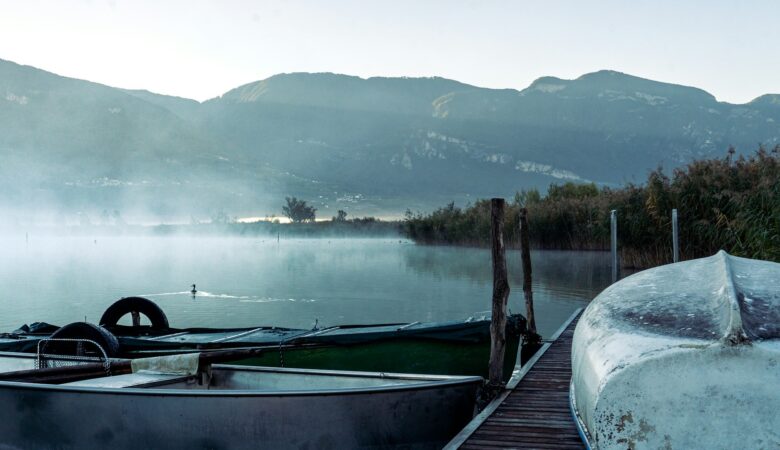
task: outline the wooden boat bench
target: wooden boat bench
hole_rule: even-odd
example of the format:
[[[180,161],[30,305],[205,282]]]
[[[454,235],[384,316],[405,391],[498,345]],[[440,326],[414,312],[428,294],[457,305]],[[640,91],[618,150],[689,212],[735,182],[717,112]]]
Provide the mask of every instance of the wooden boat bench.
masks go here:
[[[190,375],[143,372],[135,373],[83,380],[61,384],[65,386],[91,387],[100,388],[139,388],[152,387],[177,383],[186,382],[197,377]]]

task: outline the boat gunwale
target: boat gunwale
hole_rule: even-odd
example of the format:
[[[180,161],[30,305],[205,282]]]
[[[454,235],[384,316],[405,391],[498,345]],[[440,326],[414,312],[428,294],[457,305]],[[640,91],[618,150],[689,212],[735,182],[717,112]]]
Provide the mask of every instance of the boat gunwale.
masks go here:
[[[194,390],[147,388],[109,388],[59,385],[14,381],[0,381],[0,390],[15,389],[52,392],[131,395],[185,397],[227,398],[234,397],[291,397],[353,395],[360,395],[374,393],[389,393],[403,391],[425,390],[478,383],[481,387],[484,379],[478,376],[403,374],[374,372],[340,371],[263,367],[256,367],[218,364],[211,367],[215,369],[229,369],[234,371],[284,373],[303,375],[351,377],[367,379],[409,379],[417,382],[412,384],[313,390],[284,390],[262,391],[254,389]]]
[[[574,393],[574,380],[572,379],[569,384],[569,408],[579,435],[583,444],[587,450],[591,450],[593,448],[591,444],[592,438],[590,433],[579,412],[579,410],[576,405],[576,399]]]
[[[122,335],[120,337],[150,339],[163,339],[173,337],[180,335],[188,335],[226,333],[238,333],[250,331],[256,332],[265,331],[300,331],[308,333],[322,331],[328,329],[334,329],[349,330],[359,328],[365,328],[369,330],[386,327],[389,328],[412,325],[426,325],[420,330],[426,330],[432,328],[443,328],[462,325],[468,325],[479,324],[483,322],[490,322],[490,319],[467,321],[469,319],[456,320],[437,322],[409,322],[366,324],[353,324],[337,325],[315,329],[307,329],[273,326],[265,326],[225,328],[198,327],[186,328],[168,328],[163,331],[172,331],[172,334],[150,335],[152,334],[135,336],[129,335]],[[119,330],[132,329],[132,327],[124,325],[119,325],[107,328],[110,332],[112,329]],[[143,329],[143,331],[156,331],[152,328],[148,327]],[[26,336],[39,336],[31,333]],[[397,328],[393,331],[399,331]]]
[[[391,328],[395,327],[397,331],[404,331],[397,328],[412,325],[426,325],[419,330],[427,330],[431,328],[443,328],[464,325],[469,326],[491,321],[487,318],[483,319],[470,317],[465,319],[436,322],[408,322],[365,324],[346,324],[314,329],[293,328],[269,325],[249,327],[227,327],[223,328],[201,327],[179,328],[172,327],[158,330],[145,325],[141,327],[141,331],[169,333],[165,334],[152,334],[126,335],[120,334],[116,337],[129,338],[139,338],[147,340],[156,340],[169,338],[182,335],[213,334],[222,333],[239,333],[249,331],[290,331],[317,332],[327,328],[334,329],[349,330],[359,328],[373,329],[386,327]],[[32,339],[44,336],[50,336],[52,333],[27,333],[16,335],[10,332],[5,332],[0,335],[8,335],[7,339],[19,340],[24,339]],[[116,325],[106,328],[110,331],[132,330],[133,327],[125,325]]]

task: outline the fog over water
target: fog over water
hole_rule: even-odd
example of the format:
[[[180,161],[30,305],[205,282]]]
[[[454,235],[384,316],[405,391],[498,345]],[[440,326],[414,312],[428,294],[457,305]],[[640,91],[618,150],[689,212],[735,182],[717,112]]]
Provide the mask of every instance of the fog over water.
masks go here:
[[[141,295],[156,301],[167,314],[172,327],[238,327],[268,325],[309,328],[318,320],[320,325],[455,320],[490,312],[492,277],[489,249],[419,246],[402,239],[294,239],[202,237],[45,237],[18,235],[0,238],[0,331],[10,331],[28,322],[43,321],[59,325],[82,320],[97,322],[105,309],[119,297]],[[609,259],[605,253],[586,253],[541,251],[532,253],[537,322],[541,332],[548,337],[573,310],[584,305],[609,283]],[[512,290],[508,307],[514,312],[525,312],[519,252],[507,252]],[[189,292],[194,282],[199,293],[194,297]]]

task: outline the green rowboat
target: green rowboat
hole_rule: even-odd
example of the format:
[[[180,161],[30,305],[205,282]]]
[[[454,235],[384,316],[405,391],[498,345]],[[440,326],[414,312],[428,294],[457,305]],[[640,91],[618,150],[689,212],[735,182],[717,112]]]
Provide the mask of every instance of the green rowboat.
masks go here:
[[[98,325],[80,322],[60,327],[43,324],[26,325],[14,332],[0,335],[0,351],[37,351],[41,339],[88,339],[98,343],[110,357],[135,358],[234,348],[264,348],[259,356],[235,363],[260,366],[380,372],[487,376],[490,347],[490,319],[486,317],[444,322],[423,322],[363,325],[346,325],[306,330],[268,326],[248,328],[171,328],[162,310],[150,300],[138,297],[119,299],[108,309]],[[508,316],[506,332],[507,349],[504,374],[510,375],[526,330],[525,317],[516,314]],[[127,313],[133,317],[134,326],[123,326],[116,323]],[[140,326],[140,314],[150,318],[151,326]]]

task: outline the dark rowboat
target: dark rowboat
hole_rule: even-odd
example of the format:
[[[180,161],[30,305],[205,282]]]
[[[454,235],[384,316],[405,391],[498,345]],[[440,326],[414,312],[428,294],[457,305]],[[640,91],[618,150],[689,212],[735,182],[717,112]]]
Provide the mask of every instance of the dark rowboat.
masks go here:
[[[461,321],[400,323],[368,325],[343,325],[306,330],[267,326],[247,328],[194,328],[180,329],[168,327],[167,319],[157,305],[146,299],[131,297],[120,300],[109,308],[101,321],[102,327],[83,323],[71,324],[61,328],[45,324],[35,324],[0,336],[0,351],[35,351],[41,338],[86,338],[100,342],[110,356],[132,358],[233,348],[263,347],[277,349],[237,363],[261,366],[341,370],[486,376],[490,342],[490,321],[488,317],[470,318]],[[511,373],[526,324],[523,316],[516,314],[508,317],[506,373]],[[152,326],[123,326],[116,323],[125,314],[151,316]]]

